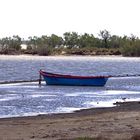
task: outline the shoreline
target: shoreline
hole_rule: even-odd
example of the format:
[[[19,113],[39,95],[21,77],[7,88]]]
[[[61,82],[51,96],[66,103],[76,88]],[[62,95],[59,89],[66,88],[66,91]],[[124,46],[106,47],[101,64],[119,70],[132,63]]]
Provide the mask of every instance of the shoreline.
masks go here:
[[[135,59],[139,59],[139,57],[121,56],[123,55],[53,55],[45,56],[35,55],[25,54],[22,54],[18,55],[0,55],[0,58],[3,60],[9,60],[9,58],[16,59],[17,59],[17,58],[21,60],[24,59],[28,60],[33,59],[41,59],[39,60],[46,59],[51,59],[49,58],[54,59],[58,58],[61,59],[65,59],[63,58],[73,60],[76,58],[81,58],[79,59],[83,58],[81,59],[89,58],[93,59],[94,58],[104,59],[105,58],[110,59],[114,58],[112,59],[116,59],[120,58],[122,60],[133,59],[131,60]]]
[[[31,58],[31,57],[35,58],[35,57],[40,59],[43,58],[61,58],[59,59],[63,58],[72,59],[76,57],[77,58],[87,58],[85,57],[92,58],[101,58],[101,59],[106,57],[107,58],[111,59],[113,58],[117,59],[118,58],[125,59],[123,60],[128,59],[139,59],[139,57],[135,56],[136,57],[132,56],[134,57],[129,56],[115,55],[50,55],[46,56],[34,55],[26,54],[12,55],[2,55],[0,54],[1,59],[5,59],[9,60],[9,58],[15,58],[13,59],[17,58],[21,59],[26,58],[27,60]]]
[[[28,116],[20,116],[6,117],[0,118],[0,122],[2,120],[19,119],[25,119],[32,118],[32,119],[41,117],[46,118],[54,118],[61,117],[59,118],[68,117],[72,118],[70,117],[84,116],[82,115],[86,116],[94,114],[94,115],[99,114],[110,112],[127,111],[125,112],[130,111],[140,111],[140,101],[126,101],[122,102],[117,102],[112,104],[115,106],[107,107],[100,107],[88,108],[77,110],[71,112],[65,113],[56,113],[44,114],[40,114]]]
[[[75,113],[68,113],[52,114],[33,116],[25,117],[3,118],[0,119],[0,139],[9,140],[28,140],[32,139],[37,140],[76,140],[76,138],[82,138],[86,137],[91,138],[99,138],[102,140],[135,140],[134,137],[136,137],[140,138],[140,101],[135,101],[131,102],[118,102],[115,107],[105,108],[97,108],[85,109],[78,111],[73,112]]]

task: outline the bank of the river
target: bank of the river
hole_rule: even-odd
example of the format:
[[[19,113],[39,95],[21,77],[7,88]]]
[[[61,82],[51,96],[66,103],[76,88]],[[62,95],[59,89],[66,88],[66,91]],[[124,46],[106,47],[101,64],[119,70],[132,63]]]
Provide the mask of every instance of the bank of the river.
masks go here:
[[[118,106],[111,108],[100,108],[84,110],[79,111],[74,113],[64,114],[44,115],[33,117],[10,118],[6,119],[0,119],[0,139],[5,140],[89,140],[87,139],[92,138],[95,140],[139,140],[140,138],[140,102],[125,102],[127,103],[122,103],[118,104]]]
[[[0,53],[2,56],[2,54],[9,55],[35,55],[50,56],[57,56],[61,55],[65,56],[70,55],[82,55],[80,56],[85,55],[97,56],[104,55],[121,55],[121,50],[117,48],[70,48],[72,49],[66,48],[54,48],[56,49],[52,49],[48,51],[45,51],[43,50],[39,52],[36,51],[38,50],[28,50],[14,51],[6,53]]]

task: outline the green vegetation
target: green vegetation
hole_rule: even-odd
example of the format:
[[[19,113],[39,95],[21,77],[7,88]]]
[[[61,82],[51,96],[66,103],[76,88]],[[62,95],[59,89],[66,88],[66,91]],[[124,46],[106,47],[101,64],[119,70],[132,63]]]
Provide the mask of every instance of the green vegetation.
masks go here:
[[[0,39],[0,54],[19,54],[24,53],[22,54],[45,55],[95,55],[113,55],[134,56],[140,56],[140,40],[139,38],[132,35],[130,37],[126,36],[121,37],[116,35],[111,35],[107,30],[99,31],[99,35],[100,36],[96,37],[92,34],[86,34],[88,33],[83,34],[79,34],[75,32],[67,32],[63,34],[63,37],[58,36],[54,34],[50,35],[52,36],[47,36],[47,35],[39,37],[35,36],[34,37],[30,37],[26,40],[20,38],[19,36],[7,37]],[[23,44],[25,44],[28,48],[23,50],[21,46]]]
[[[8,37],[0,39],[0,54],[14,54],[17,53],[15,54],[19,53],[20,49],[21,51],[21,44],[22,42],[20,37],[18,36],[14,36],[11,38],[12,37]]]

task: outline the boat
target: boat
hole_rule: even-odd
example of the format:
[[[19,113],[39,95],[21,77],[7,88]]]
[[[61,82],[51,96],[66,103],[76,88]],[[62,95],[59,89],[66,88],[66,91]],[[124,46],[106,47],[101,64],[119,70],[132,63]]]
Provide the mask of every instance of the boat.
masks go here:
[[[104,86],[106,83],[109,77],[110,76],[81,76],[69,75],[57,74],[48,72],[41,70],[39,71],[40,75],[40,79],[39,82],[41,85],[41,77],[43,76],[44,79],[47,85],[58,85],[73,86]]]

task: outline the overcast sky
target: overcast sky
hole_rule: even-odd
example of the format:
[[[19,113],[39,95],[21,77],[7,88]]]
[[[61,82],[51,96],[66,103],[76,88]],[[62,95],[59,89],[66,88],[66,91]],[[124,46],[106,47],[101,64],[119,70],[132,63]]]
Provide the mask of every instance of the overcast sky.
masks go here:
[[[87,33],[93,34],[96,36],[100,31],[105,29],[109,31],[112,35],[114,34],[122,36],[125,35],[129,35],[133,34],[140,37],[140,0],[0,0],[0,37],[10,36],[14,35],[18,35],[25,38],[31,36],[37,36],[55,34],[62,36],[64,32],[74,31],[80,34]]]

